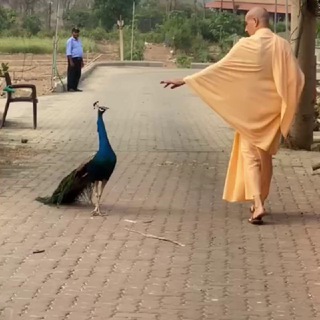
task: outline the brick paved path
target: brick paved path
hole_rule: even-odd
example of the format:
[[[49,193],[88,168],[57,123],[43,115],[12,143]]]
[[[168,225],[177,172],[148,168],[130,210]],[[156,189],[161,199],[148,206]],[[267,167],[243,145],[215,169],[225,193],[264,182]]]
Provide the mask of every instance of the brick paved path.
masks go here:
[[[258,227],[247,224],[248,212],[247,206],[227,204],[221,200],[222,191],[233,132],[186,88],[177,91],[163,90],[158,83],[161,79],[183,75],[186,71],[135,68],[101,68],[82,84],[85,92],[43,97],[39,106],[39,129],[32,131],[31,106],[13,105],[8,116],[8,126],[0,132],[0,143],[19,146],[21,137],[29,139],[24,148],[31,148],[32,155],[0,170],[0,320],[30,319],[69,320],[113,319],[166,320],[223,320],[320,319],[320,289],[319,174],[311,175],[311,163],[320,159],[320,155],[315,153],[282,151],[275,159],[275,176],[269,207],[272,213],[264,226]],[[91,105],[97,99],[111,108],[104,116],[111,141],[118,155],[118,165],[104,193],[103,208],[109,216],[90,218],[91,207],[83,205],[56,208],[44,206],[34,201],[35,196],[50,194],[62,177],[92,153],[97,148],[96,113]],[[184,248],[169,242],[146,238],[127,229],[153,234],[181,242]],[[36,250],[45,250],[45,253],[32,254]]]

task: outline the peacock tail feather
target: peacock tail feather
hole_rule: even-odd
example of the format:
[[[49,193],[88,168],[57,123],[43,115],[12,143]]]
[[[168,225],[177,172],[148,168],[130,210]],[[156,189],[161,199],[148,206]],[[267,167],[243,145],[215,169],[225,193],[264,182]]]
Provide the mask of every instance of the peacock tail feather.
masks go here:
[[[63,178],[59,185],[50,197],[39,197],[35,200],[47,205],[51,205],[70,204],[80,200],[87,200],[91,199],[93,188],[93,184],[90,180],[88,176],[87,169],[87,163],[84,165],[82,165]]]

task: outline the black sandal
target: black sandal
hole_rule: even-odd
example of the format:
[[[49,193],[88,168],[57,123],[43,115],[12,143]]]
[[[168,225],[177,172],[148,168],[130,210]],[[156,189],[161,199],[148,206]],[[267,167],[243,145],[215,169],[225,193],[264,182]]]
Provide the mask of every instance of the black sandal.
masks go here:
[[[262,219],[266,214],[267,216],[267,212],[264,212],[262,213],[256,217],[254,219],[252,214],[252,217],[248,219],[248,222],[252,224],[259,225],[263,224],[264,223]]]
[[[262,219],[262,217],[260,217],[254,218],[252,217],[248,219],[248,222],[254,225],[262,225],[264,223]]]

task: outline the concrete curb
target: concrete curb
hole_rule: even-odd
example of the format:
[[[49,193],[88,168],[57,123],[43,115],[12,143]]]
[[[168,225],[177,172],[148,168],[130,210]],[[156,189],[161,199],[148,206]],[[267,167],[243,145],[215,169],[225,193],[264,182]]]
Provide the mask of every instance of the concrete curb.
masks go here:
[[[191,67],[189,68],[194,69],[203,69],[211,65],[210,63],[191,63]]]
[[[92,74],[92,72],[98,67],[104,66],[117,67],[126,67],[130,66],[139,67],[164,67],[164,63],[163,62],[151,61],[113,61],[107,62],[101,61],[103,62],[95,62],[89,65],[82,70],[82,72],[81,81],[82,81]],[[58,92],[60,93],[66,91],[67,82],[67,78],[63,78],[62,81],[56,82],[53,92]]]

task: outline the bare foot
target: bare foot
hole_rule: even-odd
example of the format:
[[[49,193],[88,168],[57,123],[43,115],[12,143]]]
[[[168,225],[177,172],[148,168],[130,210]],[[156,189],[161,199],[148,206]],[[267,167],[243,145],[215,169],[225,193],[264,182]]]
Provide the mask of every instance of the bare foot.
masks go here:
[[[259,225],[263,224],[263,220],[262,219],[266,214],[264,207],[262,206],[255,207],[253,204],[250,208],[250,211],[252,214],[251,218],[248,219],[248,222],[255,225]]]
[[[265,207],[260,206],[262,207],[254,207],[254,211],[252,217],[252,219],[256,220],[260,219],[261,220],[263,216],[267,215],[266,214],[266,212],[264,208]]]

